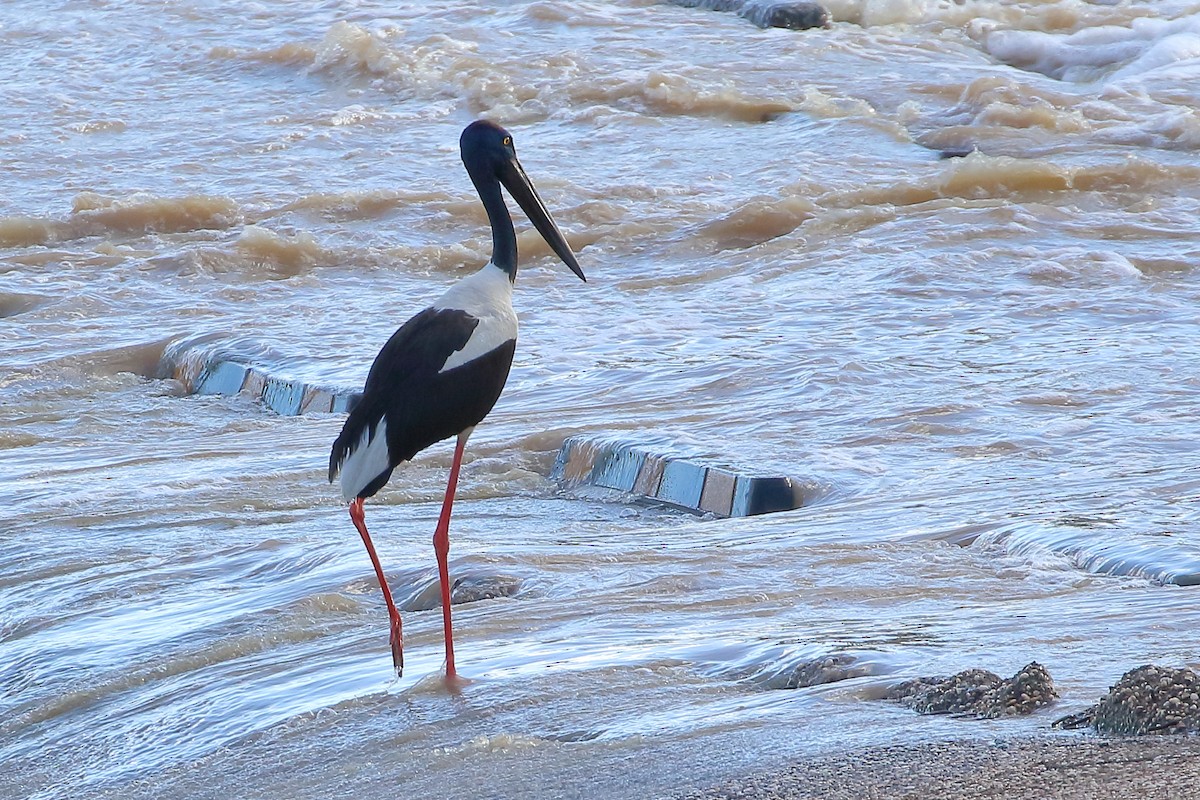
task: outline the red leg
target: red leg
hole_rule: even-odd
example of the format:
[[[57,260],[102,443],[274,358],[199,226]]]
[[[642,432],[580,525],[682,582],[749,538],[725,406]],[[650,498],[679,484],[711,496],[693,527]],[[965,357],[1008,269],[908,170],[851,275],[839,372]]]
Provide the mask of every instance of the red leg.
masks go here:
[[[446,676],[450,681],[457,677],[454,660],[451,615],[451,587],[449,579],[448,566],[449,539],[448,531],[452,507],[464,448],[472,429],[468,429],[459,434],[438,525],[433,538],[433,542],[438,564],[443,616],[446,657]]]
[[[364,498],[357,498],[349,504],[350,517],[362,538],[375,569],[390,617],[390,642],[395,668],[398,676],[403,674],[403,645],[401,619],[394,602],[382,568],[366,527],[363,506]]]

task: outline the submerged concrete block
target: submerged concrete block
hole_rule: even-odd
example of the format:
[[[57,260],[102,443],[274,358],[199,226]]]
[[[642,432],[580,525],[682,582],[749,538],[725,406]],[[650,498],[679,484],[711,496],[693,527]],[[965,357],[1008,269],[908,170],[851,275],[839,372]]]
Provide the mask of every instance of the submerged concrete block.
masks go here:
[[[657,496],[662,477],[667,461],[667,457],[647,453],[634,484],[633,493],[652,498]]]
[[[800,484],[788,476],[759,476],[744,474],[734,468],[706,464],[701,461],[653,451],[650,447],[611,438],[577,435],[564,440],[550,477],[569,486],[590,485],[620,491],[695,511],[720,516],[745,516],[797,508],[804,502]],[[261,369],[220,355],[207,338],[196,344],[186,340],[166,348],[159,375],[176,377],[191,393],[247,395],[281,415],[350,412],[361,398],[361,394],[345,387],[329,388],[272,375]]]
[[[665,466],[662,478],[655,497],[659,500],[693,510],[699,509],[708,467],[695,462],[684,460],[671,460]]]
[[[259,370],[255,369],[250,369],[247,376],[240,393],[246,395],[256,401],[261,401],[265,390],[268,376]]]
[[[592,481],[596,485],[625,492],[632,492],[646,458],[646,453],[627,444],[618,444],[613,447],[605,450],[599,455],[593,467]]]
[[[204,359],[196,356],[188,357],[187,353],[168,364],[169,368],[165,372],[180,382],[188,392],[195,392],[196,384],[205,367]]]
[[[331,412],[334,398],[330,390],[319,387],[304,385],[303,392],[299,413],[304,414],[318,412]]]
[[[334,393],[331,410],[334,413],[349,413],[358,403],[361,398],[361,393],[343,389],[338,389]]]
[[[199,394],[214,394],[231,395],[239,392],[245,380],[248,370],[246,366],[228,361],[219,362],[206,364],[194,382],[193,392]]]
[[[718,516],[728,517],[733,515],[732,511],[733,497],[737,476],[734,472],[717,467],[710,467],[707,472],[699,507],[702,512],[712,513]]]
[[[681,458],[654,452],[647,447],[608,438],[577,435],[567,438],[560,449],[550,477],[569,487],[591,485],[641,496],[649,500],[723,517],[752,515],[797,508],[803,504],[801,484],[787,476],[758,476],[739,473],[735,468],[707,464],[695,459]]]
[[[551,474],[554,479],[563,481],[571,485],[590,484],[596,457],[596,447],[588,445],[585,439],[573,437],[566,440],[560,450]]]
[[[736,481],[731,512],[731,516],[751,516],[793,509],[802,505],[803,499],[800,484],[789,477],[771,476],[739,476]]]
[[[303,383],[274,377],[268,377],[262,397],[262,402],[268,407],[280,414],[290,416],[299,414],[304,394],[305,387]]]
[[[207,335],[174,343],[165,349],[159,371],[159,376],[170,376],[180,381],[188,392],[198,394],[243,395],[260,402],[280,415],[296,415],[310,413],[346,412],[356,404],[362,394],[345,387],[330,388],[270,374],[262,369],[221,354],[219,339]]]

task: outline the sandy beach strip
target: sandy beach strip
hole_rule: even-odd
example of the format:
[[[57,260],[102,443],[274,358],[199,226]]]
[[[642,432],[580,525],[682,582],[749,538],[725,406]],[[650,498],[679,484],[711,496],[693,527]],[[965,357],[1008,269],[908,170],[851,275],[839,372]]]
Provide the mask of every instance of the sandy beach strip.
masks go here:
[[[880,747],[796,762],[782,770],[740,778],[709,789],[690,791],[678,796],[679,800],[769,800],[899,798],[986,800],[990,798],[1033,800],[1040,798],[1097,798],[1178,799],[1200,797],[1200,736],[1150,736],[1134,738],[1107,738],[1084,734],[1015,739],[973,739]]]

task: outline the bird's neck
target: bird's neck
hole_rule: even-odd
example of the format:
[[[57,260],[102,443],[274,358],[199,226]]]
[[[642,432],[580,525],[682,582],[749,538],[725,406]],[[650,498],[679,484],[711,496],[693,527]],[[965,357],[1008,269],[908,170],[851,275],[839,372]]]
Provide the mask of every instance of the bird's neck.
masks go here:
[[[477,182],[477,188],[488,216],[492,232],[493,248],[491,263],[506,273],[511,281],[515,282],[517,271],[517,247],[515,231],[512,220],[503,198],[499,182],[494,180],[485,182]]]

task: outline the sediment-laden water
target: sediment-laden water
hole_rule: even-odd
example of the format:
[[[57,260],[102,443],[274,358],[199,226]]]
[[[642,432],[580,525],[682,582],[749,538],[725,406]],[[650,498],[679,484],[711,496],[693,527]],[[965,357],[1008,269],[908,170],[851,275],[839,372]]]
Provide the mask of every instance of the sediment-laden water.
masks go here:
[[[829,30],[761,30],[735,15],[654,2],[233,2],[226,0],[12,0],[0,7],[3,114],[0,149],[0,797],[643,797],[709,782],[781,759],[884,742],[1036,730],[1056,714],[975,723],[923,717],[879,700],[894,681],[979,666],[1006,675],[1035,659],[1052,672],[1065,708],[1086,706],[1133,665],[1198,665],[1200,559],[1200,3],[831,0]],[[395,326],[489,258],[487,222],[457,155],[458,131],[479,115],[509,126],[525,167],[577,251],[590,282],[579,284],[520,219],[523,266],[515,297],[523,328],[509,389],[470,444],[451,536],[455,576],[502,579],[513,595],[456,606],[459,669],[473,681],[458,695],[443,690],[432,533],[451,450],[442,444],[399,473],[367,511],[389,575],[406,608],[406,676],[393,680],[383,605],[363,548],[323,471],[339,416],[274,417],[242,398],[186,396],[157,370],[166,345],[206,333],[280,374],[353,385]],[[794,513],[714,521],[557,487],[545,477],[564,437],[602,431],[807,482],[814,503]],[[846,669],[830,684],[779,690],[800,664],[833,655]]]

